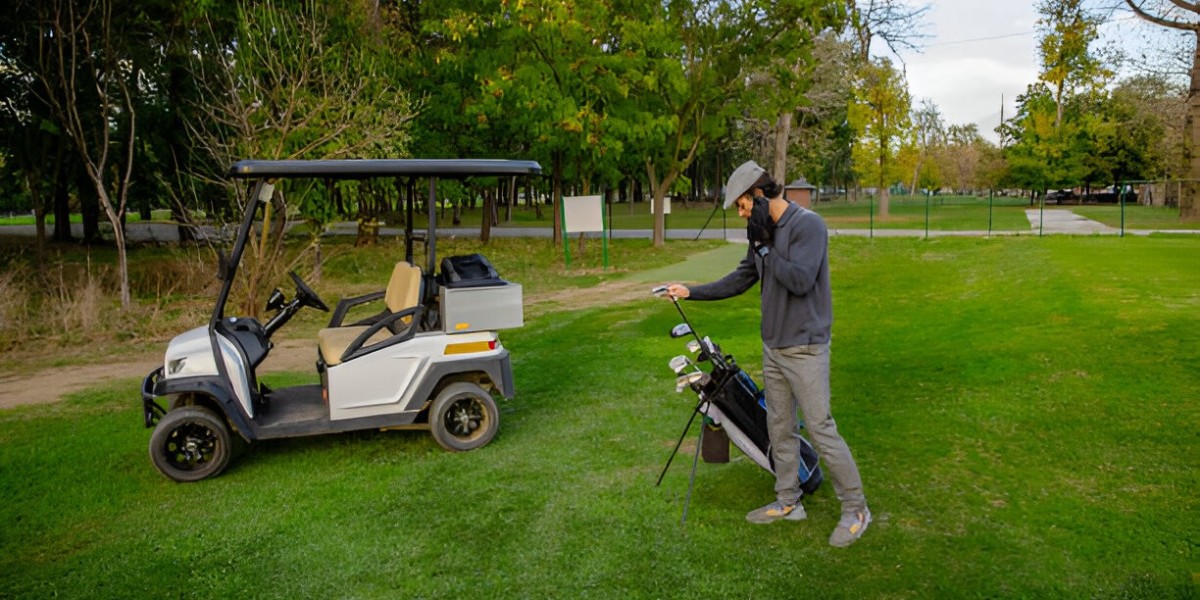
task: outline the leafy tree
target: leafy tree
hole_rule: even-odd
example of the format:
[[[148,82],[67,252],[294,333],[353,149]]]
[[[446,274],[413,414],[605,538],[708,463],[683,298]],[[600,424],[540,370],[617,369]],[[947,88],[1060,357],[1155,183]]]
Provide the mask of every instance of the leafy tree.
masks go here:
[[[1037,23],[1040,34],[1039,49],[1043,70],[1039,78],[1048,84],[1053,94],[1056,105],[1056,126],[1062,125],[1065,103],[1079,91],[1100,87],[1111,74],[1093,54],[1090,47],[1099,35],[1100,18],[1086,10],[1083,0],[1040,0],[1036,6],[1041,17]]]
[[[1188,166],[1187,177],[1189,181],[1180,200],[1180,219],[1186,221],[1200,221],[1200,204],[1195,199],[1200,193],[1200,4],[1178,0],[1125,0],[1126,5],[1139,17],[1160,26],[1189,33],[1193,37],[1192,56],[1189,87],[1187,95],[1187,108],[1185,130],[1185,149]]]
[[[281,159],[371,158],[403,156],[407,152],[408,128],[414,113],[407,93],[393,84],[386,60],[387,50],[369,28],[375,23],[352,11],[362,5],[348,4],[345,12],[313,2],[286,8],[270,3],[245,3],[240,6],[233,38],[213,41],[221,50],[219,63],[197,60],[194,73],[205,100],[195,108],[203,117],[188,124],[196,147],[207,155],[209,171],[196,174],[201,180],[224,185],[241,206],[250,201],[243,187],[222,177],[224,169],[240,158]],[[279,205],[272,209],[271,235],[251,237],[249,260],[241,271],[248,291],[245,310],[256,311],[265,282],[273,281],[283,253],[282,237],[287,209],[278,196]],[[349,191],[317,186],[291,188],[299,194],[299,214],[314,224],[313,249],[319,253],[319,232],[335,215],[358,216],[358,206],[372,206],[370,192],[354,186]]]
[[[918,50],[922,39],[926,36],[923,29],[923,19],[930,9],[930,4],[920,4],[916,5],[900,0],[849,0],[847,3],[850,16],[850,31],[860,63],[864,64],[868,62],[873,41],[878,38],[884,42],[892,53],[898,56],[902,50]]]
[[[705,144],[723,135],[749,93],[745,82],[752,74],[766,74],[782,90],[790,90],[792,97],[774,96],[787,104],[774,103],[776,109],[799,105],[807,70],[796,70],[797,64],[808,64],[814,34],[838,19],[838,4],[824,0],[791,0],[784,2],[734,2],[710,0],[702,2],[671,1],[661,4],[647,4],[621,17],[617,24],[621,44],[637,62],[638,77],[632,80],[629,100],[620,104],[621,117],[629,124],[627,145],[642,152],[655,203],[655,245],[663,244],[664,197]],[[759,106],[772,106],[771,100]]]
[[[886,56],[874,59],[862,69],[849,112],[849,122],[859,136],[853,150],[855,169],[863,181],[873,182],[879,191],[879,214],[885,217],[889,214],[888,199],[888,187],[900,177],[895,160],[903,137],[910,125],[910,113],[911,101],[903,75],[893,67],[892,62]]]
[[[1083,160],[1086,153],[1086,139],[1076,120],[1067,117],[1059,124],[1057,116],[1057,105],[1052,91],[1043,82],[1028,86],[1027,92],[1017,97],[1018,110],[1016,115],[1001,127],[1003,134],[1014,142],[1004,150],[1009,165],[1011,181],[1017,186],[1039,191],[1074,186],[1081,182],[1088,169]]]
[[[78,4],[71,0],[56,0],[39,4],[35,26],[43,32],[43,43],[38,45],[37,63],[26,68],[41,103],[48,107],[55,126],[65,134],[78,157],[97,200],[113,229],[118,258],[119,294],[123,308],[131,303],[125,235],[123,227],[133,166],[137,116],[134,100],[139,79],[126,37],[120,37],[114,26],[122,22],[115,18],[116,7],[109,0],[99,0]]]
[[[989,189],[999,183],[989,176],[989,162],[994,163],[998,157],[999,149],[985,139],[978,130],[977,124],[950,125],[946,130],[945,144],[934,153],[934,159],[946,185],[959,193]]]
[[[938,173],[937,164],[930,159],[944,144],[945,126],[937,106],[930,99],[924,99],[917,110],[913,111],[911,119],[912,128],[911,135],[911,143],[913,158],[911,168],[912,176],[910,193],[915,193],[922,188],[939,188],[941,178]]]

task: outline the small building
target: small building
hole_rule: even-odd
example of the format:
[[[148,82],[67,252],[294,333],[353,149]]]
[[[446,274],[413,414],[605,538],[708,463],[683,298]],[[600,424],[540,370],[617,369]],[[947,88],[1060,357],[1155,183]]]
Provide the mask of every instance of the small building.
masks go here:
[[[815,187],[811,184],[802,176],[791,183],[785,186],[785,199],[806,208],[811,208]]]

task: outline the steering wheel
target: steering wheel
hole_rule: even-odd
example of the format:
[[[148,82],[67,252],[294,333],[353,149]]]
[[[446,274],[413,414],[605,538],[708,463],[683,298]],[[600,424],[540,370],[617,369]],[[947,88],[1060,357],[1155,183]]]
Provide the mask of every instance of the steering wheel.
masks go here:
[[[292,270],[289,274],[296,286],[297,296],[301,305],[308,306],[324,312],[329,312],[329,308],[311,288]]]

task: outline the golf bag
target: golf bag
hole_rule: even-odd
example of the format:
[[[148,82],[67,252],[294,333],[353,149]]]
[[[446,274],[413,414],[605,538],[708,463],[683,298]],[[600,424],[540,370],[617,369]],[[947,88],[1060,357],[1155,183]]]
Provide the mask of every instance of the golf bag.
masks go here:
[[[708,379],[699,387],[700,398],[705,401],[698,409],[712,424],[720,427],[734,445],[758,465],[769,472],[774,474],[774,462],[771,456],[769,436],[767,430],[767,416],[764,396],[762,391],[750,376],[733,362],[732,357],[728,357],[723,366],[715,365]],[[813,493],[823,481],[818,455],[808,440],[800,436],[800,462],[798,472],[802,490],[807,494]]]
[[[684,355],[677,356],[668,363],[677,376],[676,391],[690,388],[698,395],[699,400],[680,439],[681,443],[696,415],[703,415],[710,425],[718,427],[735,446],[762,468],[774,475],[774,462],[771,456],[764,394],[751,377],[738,366],[733,356],[724,354],[720,347],[708,337],[701,338],[692,328],[677,299],[670,297],[684,322],[671,329],[671,338],[691,337],[686,349],[697,357],[694,361]],[[797,433],[800,450],[798,475],[802,492],[812,494],[824,480],[817,453],[807,439]],[[659,484],[680,445],[678,442],[659,479]],[[661,296],[666,295],[666,285],[653,289],[654,294]],[[706,447],[702,429],[701,446],[697,448],[697,459]],[[708,362],[711,366],[706,373],[699,365]]]

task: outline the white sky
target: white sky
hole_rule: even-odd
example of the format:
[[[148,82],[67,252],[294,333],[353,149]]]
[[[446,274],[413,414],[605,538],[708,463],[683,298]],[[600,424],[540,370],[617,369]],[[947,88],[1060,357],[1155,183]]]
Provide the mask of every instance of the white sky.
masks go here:
[[[977,123],[981,134],[994,141],[998,138],[993,130],[1000,124],[1002,97],[1005,119],[1015,114],[1015,99],[1028,85],[1037,81],[1040,68],[1036,22],[1039,17],[1034,7],[1034,0],[930,0],[930,9],[925,16],[927,37],[921,42],[924,52],[901,51],[914,108],[925,98],[931,99],[939,108],[946,124]],[[1101,30],[1101,42],[1112,41],[1138,55],[1157,44],[1162,46],[1179,35],[1143,22],[1126,10],[1113,14]],[[878,42],[873,49],[876,54],[888,53]],[[909,4],[919,4],[920,0],[909,0]]]

